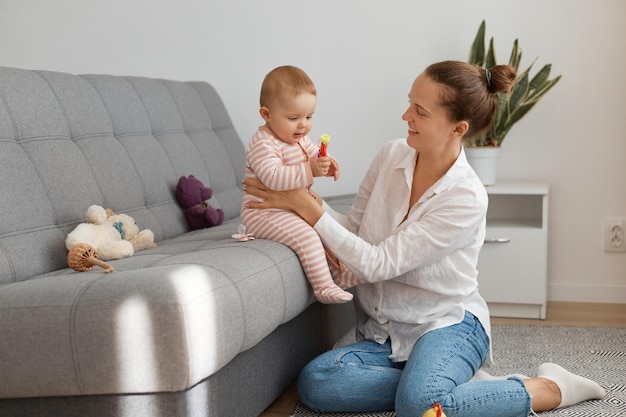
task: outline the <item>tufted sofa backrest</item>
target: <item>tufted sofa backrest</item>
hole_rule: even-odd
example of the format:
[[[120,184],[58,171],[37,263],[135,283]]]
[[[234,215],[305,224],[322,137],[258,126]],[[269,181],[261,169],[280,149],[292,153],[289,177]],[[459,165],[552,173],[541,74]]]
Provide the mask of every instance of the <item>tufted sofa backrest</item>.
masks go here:
[[[133,216],[141,229],[148,228],[154,232],[156,241],[177,236],[188,231],[187,223],[173,192],[180,176],[193,174],[214,190],[211,204],[224,210],[226,219],[238,217],[241,203],[241,183],[245,161],[245,149],[220,98],[212,86],[204,82],[187,82],[104,75],[73,75],[55,72],[0,68],[0,284],[19,281],[66,267],[65,237],[79,223],[84,222],[87,207],[96,204]]]

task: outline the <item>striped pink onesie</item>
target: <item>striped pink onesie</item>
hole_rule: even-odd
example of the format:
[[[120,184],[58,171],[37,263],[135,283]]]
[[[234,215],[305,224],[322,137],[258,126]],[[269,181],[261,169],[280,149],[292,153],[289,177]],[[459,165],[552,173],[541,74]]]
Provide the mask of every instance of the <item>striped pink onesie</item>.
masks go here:
[[[248,202],[257,200],[254,196],[244,193],[241,211],[241,217],[247,233],[251,233],[258,238],[270,239],[285,244],[295,251],[318,300],[324,303],[340,303],[352,300],[352,294],[344,291],[335,284],[332,275],[351,274],[343,265],[337,265],[327,260],[325,249],[318,235],[313,228],[295,213],[279,209],[251,209],[246,206]],[[266,127],[261,126],[249,142],[247,156],[246,177],[257,178],[269,188],[275,190],[287,190],[302,187],[310,188],[313,183],[313,176],[309,162],[310,157],[317,154],[319,147],[311,142],[308,136],[303,137],[298,144],[288,144],[279,139]]]

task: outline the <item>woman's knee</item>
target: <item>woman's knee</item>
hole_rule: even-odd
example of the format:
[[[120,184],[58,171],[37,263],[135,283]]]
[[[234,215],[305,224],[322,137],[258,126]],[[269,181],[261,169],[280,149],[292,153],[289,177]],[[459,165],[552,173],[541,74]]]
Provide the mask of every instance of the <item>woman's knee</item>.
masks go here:
[[[335,387],[334,386],[332,374],[336,372],[334,368],[325,363],[324,358],[318,357],[304,367],[301,371],[298,378],[297,386],[301,402],[309,408],[318,412],[323,412]]]
[[[324,353],[306,365],[300,373],[298,380],[298,389],[301,401],[308,407],[319,412],[325,412],[341,410],[362,411],[372,406],[374,411],[393,409],[395,390],[402,372],[399,365],[393,363],[388,359],[389,349],[374,342],[368,342],[364,341]]]

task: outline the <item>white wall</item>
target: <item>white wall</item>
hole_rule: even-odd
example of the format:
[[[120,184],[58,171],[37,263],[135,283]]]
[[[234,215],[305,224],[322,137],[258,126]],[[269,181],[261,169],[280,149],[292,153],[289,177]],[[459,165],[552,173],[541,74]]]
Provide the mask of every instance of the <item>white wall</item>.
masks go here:
[[[504,143],[498,179],[542,180],[550,183],[549,299],[563,301],[626,302],[626,254],[604,253],[601,243],[604,216],[626,216],[626,138],[621,128],[626,117],[626,79],[622,71],[626,66],[626,3],[622,0],[522,0],[436,0],[318,0],[312,1],[260,0],[119,0],[97,1],[73,0],[1,0],[0,5],[0,65],[80,73],[105,73],[212,82],[221,94],[244,143],[262,121],[257,114],[259,85],[266,72],[277,65],[292,64],[304,68],[317,84],[319,97],[313,136],[326,132],[332,135],[331,151],[343,166],[341,181],[319,180],[316,189],[326,195],[354,192],[372,157],[385,141],[405,135],[406,125],[401,119],[411,82],[426,65],[444,59],[466,60],[469,46],[482,19],[487,19],[487,36],[494,36],[500,61],[507,61],[513,40],[518,37],[524,52],[523,67],[539,56],[537,67],[552,62],[554,74],[563,74],[563,79],[524,121],[517,125]]]

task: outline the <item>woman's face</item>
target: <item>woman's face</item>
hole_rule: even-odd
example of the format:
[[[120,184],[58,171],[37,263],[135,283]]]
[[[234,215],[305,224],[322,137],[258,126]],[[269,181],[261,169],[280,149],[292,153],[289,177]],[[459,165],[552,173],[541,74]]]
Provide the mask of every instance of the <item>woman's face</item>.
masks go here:
[[[407,144],[420,152],[426,152],[430,150],[439,150],[446,146],[452,138],[452,134],[455,128],[456,123],[450,121],[444,107],[440,104],[441,90],[442,86],[423,73],[415,79],[409,94],[409,106],[401,118],[408,123],[408,129]]]

